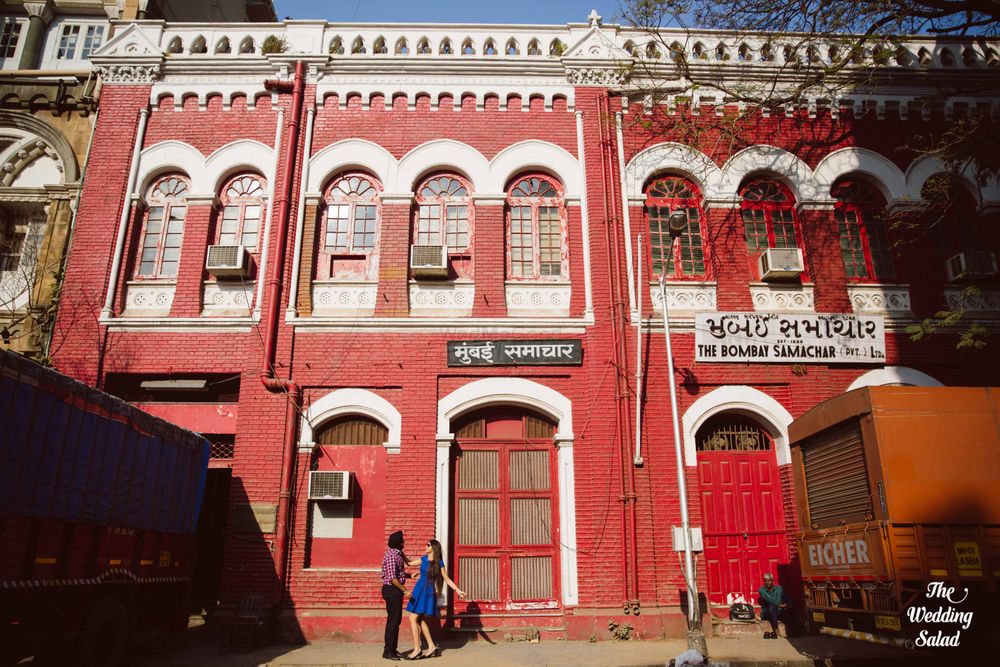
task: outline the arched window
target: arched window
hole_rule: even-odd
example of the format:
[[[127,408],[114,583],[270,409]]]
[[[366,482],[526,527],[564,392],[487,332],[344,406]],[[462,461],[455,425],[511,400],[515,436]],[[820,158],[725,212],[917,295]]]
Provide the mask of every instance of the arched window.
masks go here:
[[[219,227],[219,245],[242,245],[252,252],[257,249],[264,207],[265,184],[261,177],[250,174],[243,174],[231,179],[223,190],[221,199],[223,205],[222,218]]]
[[[354,173],[343,175],[335,180],[328,189],[325,197],[326,213],[321,232],[324,263],[322,277],[358,277],[371,278],[370,274],[375,268],[371,260],[376,247],[380,220],[380,187],[377,181],[366,175]]]
[[[847,278],[852,281],[889,281],[896,279],[886,222],[884,216],[885,202],[880,192],[867,182],[856,179],[845,179],[834,185],[832,195],[837,201],[834,214],[838,227],[841,252]]]
[[[990,217],[981,215],[975,198],[959,176],[947,173],[941,173],[930,177],[922,188],[921,195],[927,203],[928,226],[938,231],[937,247],[946,261],[949,279],[955,281],[967,281],[996,276],[998,272],[997,258],[1000,253],[1000,233]]]
[[[652,271],[655,276],[663,275],[670,278],[703,277],[706,272],[701,230],[700,192],[690,181],[678,176],[667,176],[653,180],[646,188],[646,208],[649,224],[649,243]],[[679,210],[686,212],[688,223],[675,245],[669,232],[669,218],[672,213]]]
[[[771,248],[799,248],[794,210],[794,197],[786,187],[776,181],[767,179],[758,179],[749,182],[740,191],[742,199],[742,213],[748,250],[752,253]]]
[[[185,199],[189,188],[187,179],[178,175],[169,175],[158,180],[150,188],[147,194],[147,209],[141,237],[139,262],[136,271],[136,277],[149,278],[171,278],[177,275],[184,223],[187,208]]]
[[[508,193],[508,233],[507,274],[512,279],[561,279],[567,272],[565,254],[563,250],[565,234],[565,209],[561,191],[552,180],[539,176],[529,176],[516,181]]]
[[[452,175],[439,175],[428,179],[418,188],[416,199],[418,205],[416,227],[414,236],[416,245],[446,245],[449,253],[466,251],[471,246],[471,190],[464,180]]]

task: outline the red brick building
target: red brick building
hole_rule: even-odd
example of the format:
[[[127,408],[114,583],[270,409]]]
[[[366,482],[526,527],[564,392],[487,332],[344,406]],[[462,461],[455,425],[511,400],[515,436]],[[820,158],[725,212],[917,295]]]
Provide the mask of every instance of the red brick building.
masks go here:
[[[197,595],[229,606],[251,591],[281,602],[288,628],[310,637],[380,632],[383,614],[377,573],[387,534],[404,528],[413,553],[434,536],[445,544],[449,569],[471,601],[447,600],[447,622],[465,630],[529,625],[576,638],[603,634],[609,619],[626,620],[646,637],[683,632],[685,585],[670,529],[680,523],[659,278],[664,275],[679,395],[682,445],[692,518],[704,541],[697,554],[698,585],[714,613],[751,594],[767,569],[792,590],[798,573],[786,427],[795,417],[834,394],[874,383],[985,385],[999,377],[996,348],[961,353],[951,333],[912,343],[903,328],[963,300],[964,280],[996,274],[997,237],[986,222],[1000,204],[1000,188],[956,178],[947,222],[906,238],[883,214],[903,212],[919,224],[923,186],[944,167],[899,147],[965,113],[995,113],[997,100],[966,97],[920,106],[939,78],[996,79],[996,46],[917,38],[902,41],[889,83],[842,93],[817,92],[801,105],[743,120],[736,140],[723,139],[724,101],[677,84],[653,100],[647,79],[670,79],[671,67],[642,32],[602,24],[548,27],[336,25],[306,20],[254,27],[143,22],[124,28],[94,57],[105,82],[52,347],[58,368],[210,437],[216,445],[203,513]],[[765,81],[796,54],[776,34],[737,44],[727,35],[678,35],[678,45],[724,77]],[[964,303],[967,314],[993,328],[1000,313],[1000,293],[988,283]],[[682,209],[688,222],[676,245],[667,232],[669,215]],[[261,55],[268,35],[283,36],[287,51]]]

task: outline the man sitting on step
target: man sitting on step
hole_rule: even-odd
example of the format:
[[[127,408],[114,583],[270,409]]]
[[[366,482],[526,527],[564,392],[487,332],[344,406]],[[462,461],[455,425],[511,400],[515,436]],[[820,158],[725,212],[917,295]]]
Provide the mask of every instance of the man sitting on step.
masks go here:
[[[769,573],[763,574],[764,585],[758,589],[761,610],[761,619],[769,621],[772,631],[764,633],[764,639],[778,639],[778,624],[779,620],[788,606],[782,587],[774,584],[773,576]]]

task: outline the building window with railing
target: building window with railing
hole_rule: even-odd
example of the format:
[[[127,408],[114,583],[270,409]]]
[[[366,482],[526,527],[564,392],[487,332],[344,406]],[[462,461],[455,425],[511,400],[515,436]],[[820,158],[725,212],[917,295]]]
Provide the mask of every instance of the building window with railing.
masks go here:
[[[543,176],[528,176],[518,179],[508,192],[507,276],[513,280],[556,280],[565,279],[568,273],[566,244],[566,214],[563,196],[559,186],[554,180]]]
[[[649,257],[654,277],[664,276],[668,279],[706,278],[706,266],[702,235],[702,214],[700,206],[701,195],[697,187],[687,179],[677,176],[665,176],[654,179],[647,185],[645,207],[649,229]],[[687,224],[675,244],[670,234],[669,223],[670,215],[680,210],[686,214]]]
[[[325,213],[320,229],[322,254],[320,258],[318,275],[319,279],[373,279],[377,277],[376,251],[378,242],[380,221],[380,198],[381,186],[378,181],[367,175],[359,173],[348,173],[339,177],[329,186],[324,197]]]
[[[146,196],[147,209],[140,239],[140,252],[135,273],[136,278],[174,278],[177,274],[184,227],[184,222],[187,210],[186,198],[189,188],[187,179],[179,175],[168,175],[157,180],[150,188]]]
[[[866,181],[852,178],[838,182],[832,189],[832,195],[836,201],[834,214],[839,236],[841,253],[847,279],[853,282],[890,282],[896,278],[885,214],[885,200],[879,191]]]

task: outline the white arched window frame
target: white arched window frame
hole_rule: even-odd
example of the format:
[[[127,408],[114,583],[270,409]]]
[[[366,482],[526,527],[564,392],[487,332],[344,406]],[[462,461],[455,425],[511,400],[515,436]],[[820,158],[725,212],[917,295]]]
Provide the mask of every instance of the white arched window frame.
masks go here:
[[[175,278],[177,274],[185,220],[187,209],[186,196],[189,190],[188,180],[182,176],[174,174],[159,178],[150,188],[146,198],[147,207],[140,239],[139,256],[136,264],[135,277],[148,279],[163,278]]]
[[[218,245],[241,245],[253,252],[257,251],[265,206],[266,185],[262,177],[252,174],[242,174],[231,179],[223,189],[221,199],[223,206],[219,228]]]
[[[508,191],[507,206],[507,276],[512,280],[565,280],[568,275],[568,255],[566,239],[567,224],[565,203],[561,187],[551,178],[541,175],[528,175],[518,179]]]
[[[416,192],[416,212],[414,220],[413,237],[415,245],[446,245],[452,270],[460,278],[471,278],[471,254],[473,246],[474,212],[471,184],[463,178],[452,174],[439,174],[424,180]]]
[[[691,181],[681,176],[665,175],[653,179],[647,186],[645,208],[649,230],[649,260],[653,276],[664,275],[667,280],[704,279],[708,273],[702,231],[703,217],[700,204],[702,194]],[[669,220],[671,214],[681,209],[687,214],[687,223],[676,245],[670,235]]]
[[[324,199],[326,209],[320,231],[322,252],[319,270],[320,278],[336,278],[341,270],[355,277],[360,273],[367,277],[373,267],[373,259],[378,248],[381,213],[381,184],[375,179],[363,173],[346,173],[335,179],[326,192]]]

